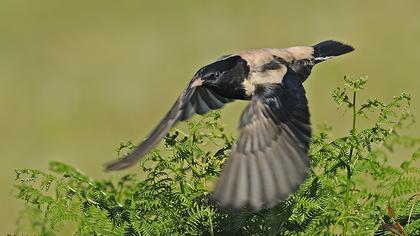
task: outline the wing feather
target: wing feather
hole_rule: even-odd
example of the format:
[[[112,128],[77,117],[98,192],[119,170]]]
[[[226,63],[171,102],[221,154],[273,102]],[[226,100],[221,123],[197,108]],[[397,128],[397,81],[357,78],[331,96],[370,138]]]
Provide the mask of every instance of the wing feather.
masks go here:
[[[270,84],[258,85],[255,90],[252,101],[245,109],[240,120],[240,135],[229,159],[224,166],[218,183],[212,196],[221,207],[238,209],[246,207],[256,211],[266,207],[270,207],[283,200],[296,190],[301,183],[305,180],[309,166],[309,160],[307,154],[310,142],[311,132],[309,121],[309,114],[305,92],[303,88],[301,75],[288,68],[281,84]],[[233,195],[230,186],[235,186]]]
[[[231,99],[227,99],[204,87],[192,87],[191,85],[194,80],[194,78],[190,83],[190,84],[176,101],[169,111],[161,121],[143,142],[140,143],[132,152],[120,159],[106,164],[106,170],[120,170],[131,166],[143,157],[160,142],[167,133],[171,127],[173,127],[178,121],[182,121],[188,119],[195,114],[204,114],[211,110],[221,108],[224,104],[232,101]]]

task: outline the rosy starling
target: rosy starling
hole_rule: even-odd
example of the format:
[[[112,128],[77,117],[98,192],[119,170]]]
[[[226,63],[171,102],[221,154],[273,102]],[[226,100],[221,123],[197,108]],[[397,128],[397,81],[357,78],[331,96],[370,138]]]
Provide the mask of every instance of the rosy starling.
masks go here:
[[[227,103],[237,100],[246,100],[250,101],[241,115],[239,123],[240,136],[233,146],[229,157],[223,165],[221,175],[211,196],[218,206],[222,208],[239,209],[248,208],[256,211],[265,208],[269,208],[293,194],[306,177],[309,167],[308,150],[311,138],[310,115],[308,109],[308,103],[302,83],[308,78],[314,65],[334,57],[353,51],[354,47],[332,40],[327,40],[312,46],[298,46],[281,49],[271,48],[244,51],[240,53],[223,56],[214,62],[199,69],[186,88],[166,115],[149,136],[130,153],[122,158],[106,165],[106,170],[119,170],[132,166],[158,144],[171,128],[179,121],[183,121],[195,114],[204,114],[211,110],[222,108]]]

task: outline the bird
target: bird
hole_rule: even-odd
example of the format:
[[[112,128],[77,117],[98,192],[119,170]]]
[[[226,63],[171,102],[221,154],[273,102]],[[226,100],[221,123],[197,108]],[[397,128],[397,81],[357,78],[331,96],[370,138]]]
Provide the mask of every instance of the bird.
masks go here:
[[[248,209],[255,211],[271,208],[295,192],[305,180],[309,172],[310,164],[308,153],[312,133],[308,104],[303,83],[309,76],[314,66],[319,63],[355,50],[352,46],[333,40],[326,40],[312,46],[296,46],[279,49],[275,48],[254,49],[226,55],[199,69],[165,116],[144,140],[130,153],[120,159],[107,163],[105,167],[107,171],[121,170],[133,165],[159,144],[168,132],[177,122],[186,120],[195,114],[201,115],[213,110],[222,108],[225,104],[238,100],[250,101],[241,114],[238,127],[239,136],[233,145],[229,156],[223,164],[220,176],[210,197],[219,208],[234,210]]]

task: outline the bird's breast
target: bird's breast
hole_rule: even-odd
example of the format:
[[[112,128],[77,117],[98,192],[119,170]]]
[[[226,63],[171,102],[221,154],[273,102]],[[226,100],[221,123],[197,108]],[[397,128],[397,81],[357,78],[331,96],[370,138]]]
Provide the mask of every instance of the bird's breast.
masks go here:
[[[252,96],[253,93],[255,89],[255,86],[261,84],[278,84],[282,82],[285,75],[287,71],[287,67],[284,65],[279,65],[279,67],[275,69],[271,69],[259,70],[250,71],[248,78],[244,80],[242,84],[245,90],[245,92],[248,96]]]

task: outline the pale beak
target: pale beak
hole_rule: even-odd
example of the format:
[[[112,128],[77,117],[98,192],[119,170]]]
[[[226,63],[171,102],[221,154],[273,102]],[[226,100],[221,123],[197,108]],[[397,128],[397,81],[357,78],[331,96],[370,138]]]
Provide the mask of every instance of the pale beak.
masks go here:
[[[200,78],[198,78],[194,80],[191,84],[191,88],[202,86],[203,82],[204,81]]]

